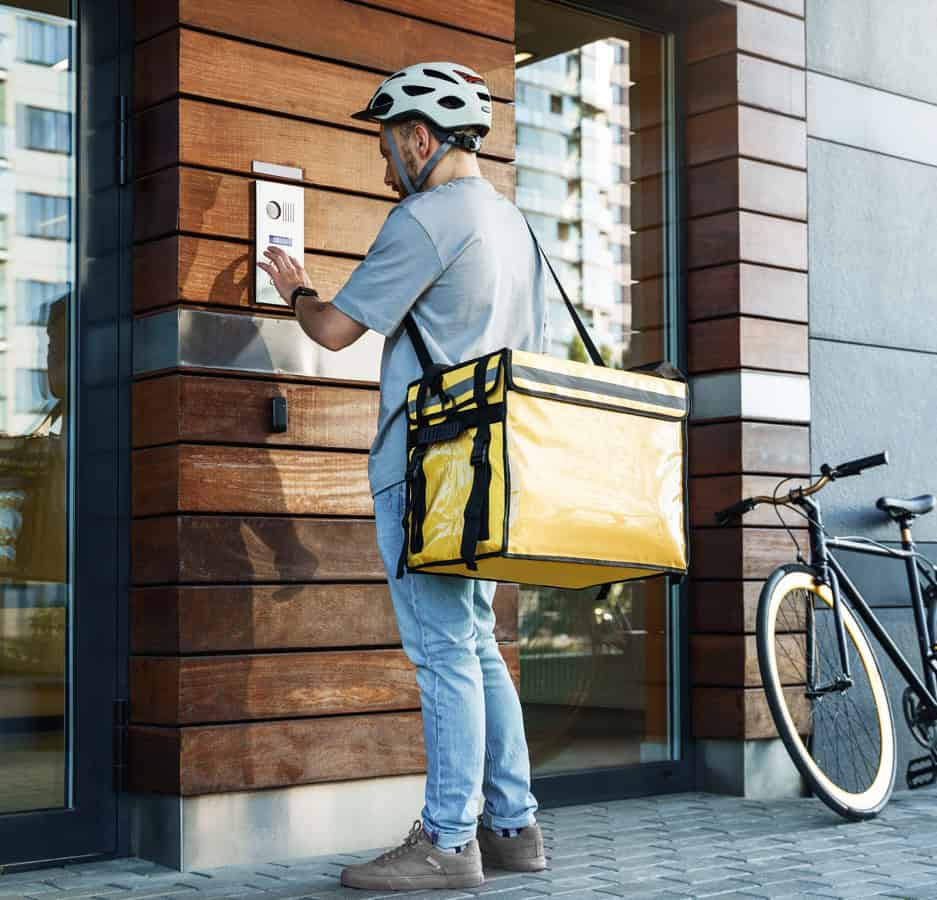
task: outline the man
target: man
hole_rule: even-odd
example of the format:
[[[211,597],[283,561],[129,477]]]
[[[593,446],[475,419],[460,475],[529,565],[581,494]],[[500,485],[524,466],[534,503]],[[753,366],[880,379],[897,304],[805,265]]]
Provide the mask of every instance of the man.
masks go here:
[[[404,536],[401,524],[405,501],[406,427],[404,412],[407,385],[423,373],[402,322],[410,312],[436,364],[454,364],[507,346],[536,351],[544,350],[545,306],[541,262],[521,213],[482,177],[475,154],[491,126],[491,98],[480,75],[454,63],[426,63],[408,67],[384,80],[357,119],[380,122],[380,150],[387,163],[384,181],[400,196],[364,260],[331,303],[319,302],[301,263],[272,246],[259,266],[269,274],[282,297],[293,302],[299,323],[310,337],[331,350],[343,349],[370,328],[384,335],[378,432],[369,457],[369,481],[374,499],[378,544],[386,569],[404,651],[415,666],[422,704],[427,770],[425,804],[404,844],[368,863],[347,867],[342,874],[343,885],[377,890],[471,887],[483,883],[482,856],[489,865],[522,871],[545,869],[542,835],[534,817],[538,805],[530,790],[529,758],[519,698],[494,638],[493,583],[424,574],[395,575]],[[480,823],[476,818],[481,793],[485,797]]]

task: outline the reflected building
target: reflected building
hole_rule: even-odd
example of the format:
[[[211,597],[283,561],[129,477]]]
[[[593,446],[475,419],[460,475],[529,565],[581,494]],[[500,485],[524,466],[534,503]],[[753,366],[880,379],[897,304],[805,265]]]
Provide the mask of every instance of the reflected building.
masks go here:
[[[530,221],[572,299],[605,357],[619,368],[627,361],[630,342],[630,237],[629,42],[610,37],[527,64],[521,57],[516,74],[516,153],[517,185],[516,202]],[[583,358],[573,324],[555,285],[548,279],[551,344],[548,352],[555,356]]]

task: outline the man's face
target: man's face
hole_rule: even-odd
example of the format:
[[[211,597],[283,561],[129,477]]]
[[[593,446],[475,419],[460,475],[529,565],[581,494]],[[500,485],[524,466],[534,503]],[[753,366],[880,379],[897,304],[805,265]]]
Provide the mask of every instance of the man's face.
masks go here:
[[[401,159],[411,180],[415,179],[419,172],[419,164],[412,145],[416,143],[417,138],[415,130],[411,132],[409,139],[403,139],[398,126],[386,126],[382,124],[380,128],[380,152],[386,163],[384,183],[397,193],[400,198],[405,197],[406,193],[400,180],[387,140],[387,130],[391,129]]]

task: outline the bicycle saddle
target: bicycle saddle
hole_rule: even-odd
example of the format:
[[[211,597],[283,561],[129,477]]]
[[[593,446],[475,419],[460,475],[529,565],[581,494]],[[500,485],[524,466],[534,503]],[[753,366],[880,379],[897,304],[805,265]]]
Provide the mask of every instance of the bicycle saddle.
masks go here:
[[[913,498],[905,499],[885,497],[880,497],[876,503],[876,507],[885,512],[896,521],[925,514],[933,510],[935,505],[935,497],[931,494],[924,494]]]

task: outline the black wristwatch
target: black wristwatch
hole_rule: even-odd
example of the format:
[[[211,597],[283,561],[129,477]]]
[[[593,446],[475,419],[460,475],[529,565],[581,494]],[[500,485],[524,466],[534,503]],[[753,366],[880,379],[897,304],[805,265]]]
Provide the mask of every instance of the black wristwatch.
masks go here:
[[[292,310],[295,312],[297,300],[298,296],[310,296],[317,299],[319,298],[318,292],[314,289],[301,285],[295,288],[291,294],[290,302]]]

